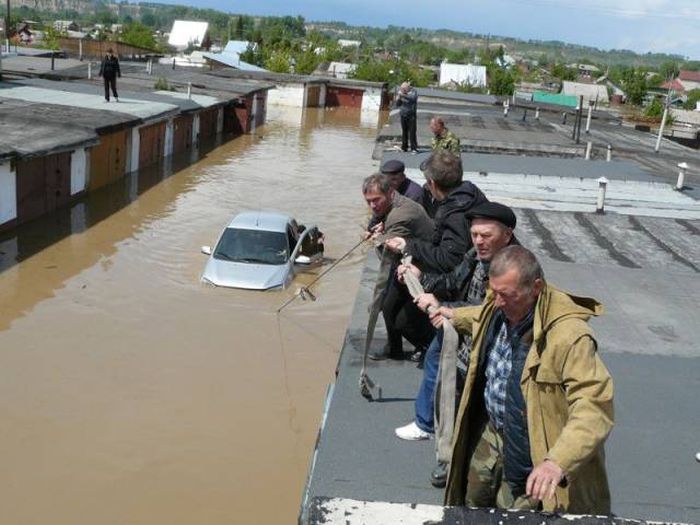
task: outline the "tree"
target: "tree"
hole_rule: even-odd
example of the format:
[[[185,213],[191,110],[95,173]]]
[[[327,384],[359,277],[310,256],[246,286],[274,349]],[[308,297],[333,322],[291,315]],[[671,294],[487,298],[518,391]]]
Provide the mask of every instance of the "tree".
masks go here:
[[[628,102],[634,105],[641,105],[643,101],[648,89],[645,72],[639,69],[634,69],[630,68],[622,73],[622,86],[625,92]]]
[[[141,23],[147,26],[152,28],[155,27],[156,23],[156,18],[153,12],[147,11],[141,17]]]
[[[663,79],[667,80],[671,80],[675,78],[679,75],[680,71],[679,67],[677,63],[673,61],[665,61],[659,68],[659,74]]]
[[[60,46],[59,45],[59,39],[62,34],[51,26],[47,26],[44,33],[43,42],[43,47],[53,50],[58,50]]]
[[[694,89],[689,91],[687,95],[687,101],[684,105],[684,108],[690,110],[696,110],[697,104],[700,100],[700,89]]]
[[[494,95],[513,95],[515,83],[515,78],[512,72],[501,68],[494,64],[491,64],[487,69],[489,91]]]
[[[158,45],[154,37],[151,29],[142,23],[136,22],[125,27],[120,37],[120,41],[137,47],[154,50],[158,49]]]
[[[281,50],[273,50],[271,53],[269,58],[265,60],[264,68],[272,72],[283,73],[291,73],[291,58],[292,58],[288,52]]]
[[[407,81],[417,87],[425,87],[430,83],[432,76],[432,72],[424,70],[401,59],[384,61],[375,59],[372,55],[363,59],[358,63],[356,69],[350,76],[355,79],[379,82],[387,82],[391,88]]]
[[[572,68],[570,68],[565,65],[561,63],[555,63],[551,68],[551,73],[554,77],[559,79],[561,81],[572,81],[576,80],[577,76],[577,72]]]

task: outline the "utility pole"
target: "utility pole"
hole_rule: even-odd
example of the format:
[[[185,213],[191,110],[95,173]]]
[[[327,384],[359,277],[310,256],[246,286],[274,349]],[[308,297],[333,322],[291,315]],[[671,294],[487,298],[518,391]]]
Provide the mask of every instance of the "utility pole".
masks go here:
[[[659,152],[665,126],[670,104],[671,87],[669,86],[663,112],[658,135],[654,150],[656,154]],[[673,78],[672,75],[668,81],[671,82]]]
[[[6,5],[7,5],[6,10],[5,32],[5,36],[7,44],[7,51],[9,52],[10,29],[10,0],[7,0]]]

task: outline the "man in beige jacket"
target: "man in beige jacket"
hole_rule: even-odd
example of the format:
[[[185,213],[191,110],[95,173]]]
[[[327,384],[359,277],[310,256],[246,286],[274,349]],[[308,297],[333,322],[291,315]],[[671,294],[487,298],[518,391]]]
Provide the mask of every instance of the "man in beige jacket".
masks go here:
[[[458,331],[474,337],[466,383],[459,409],[445,499],[446,505],[530,509],[586,514],[610,514],[610,497],[604,461],[603,445],[613,425],[613,382],[597,351],[597,344],[587,322],[590,317],[602,313],[602,306],[593,299],[577,297],[558,290],[545,282],[541,267],[532,253],[518,245],[500,250],[490,265],[490,290],[482,306],[457,309],[452,322]]]

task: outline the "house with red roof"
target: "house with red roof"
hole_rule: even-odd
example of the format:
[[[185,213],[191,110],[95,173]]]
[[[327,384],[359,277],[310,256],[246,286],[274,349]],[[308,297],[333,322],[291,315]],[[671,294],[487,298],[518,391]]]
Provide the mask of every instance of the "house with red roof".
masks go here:
[[[681,70],[677,79],[681,83],[685,89],[685,91],[689,91],[695,89],[700,89],[700,71],[695,71]]]

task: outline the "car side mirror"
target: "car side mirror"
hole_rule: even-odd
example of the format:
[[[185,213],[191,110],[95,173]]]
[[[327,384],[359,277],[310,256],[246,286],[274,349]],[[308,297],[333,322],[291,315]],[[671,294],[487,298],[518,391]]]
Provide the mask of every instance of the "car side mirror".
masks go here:
[[[212,251],[210,246],[202,246],[201,249],[201,253],[205,254],[206,255],[211,255]]]

